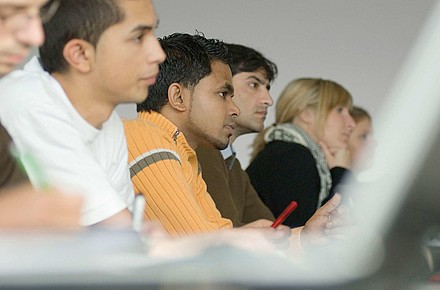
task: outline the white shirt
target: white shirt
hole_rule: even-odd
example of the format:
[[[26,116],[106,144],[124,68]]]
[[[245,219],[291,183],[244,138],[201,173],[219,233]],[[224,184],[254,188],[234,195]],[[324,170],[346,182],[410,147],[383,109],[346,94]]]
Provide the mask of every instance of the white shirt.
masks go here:
[[[221,154],[225,161],[230,157],[233,156],[233,158],[228,162],[227,163],[228,169],[231,170],[235,161],[236,157],[236,153],[234,148],[233,147],[231,143],[229,143],[227,148],[220,150]]]
[[[0,80],[0,120],[11,136],[20,154],[31,154],[41,169],[42,173],[49,183],[58,188],[83,195],[85,203],[83,209],[81,221],[83,225],[95,224],[116,214],[132,204],[134,197],[127,162],[127,147],[122,123],[115,110],[99,131],[81,117],[73,106],[60,85],[53,77],[42,69],[35,56],[23,69],[14,72]],[[40,178],[31,164],[24,159],[24,164],[32,183],[38,187]]]

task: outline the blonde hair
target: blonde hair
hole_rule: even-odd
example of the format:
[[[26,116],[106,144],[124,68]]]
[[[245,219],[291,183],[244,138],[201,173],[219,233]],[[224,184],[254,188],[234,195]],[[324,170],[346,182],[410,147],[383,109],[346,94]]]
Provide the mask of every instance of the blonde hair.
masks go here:
[[[330,111],[340,105],[352,107],[352,98],[349,92],[339,84],[330,80],[325,80],[318,78],[300,78],[292,81],[285,87],[277,101],[276,108],[276,124],[287,123],[291,123],[301,112],[307,108],[315,109],[318,117],[318,130],[321,131],[324,129],[327,118]],[[252,161],[265,146],[264,136],[267,130],[267,128],[258,134],[253,144],[253,150],[251,158]]]

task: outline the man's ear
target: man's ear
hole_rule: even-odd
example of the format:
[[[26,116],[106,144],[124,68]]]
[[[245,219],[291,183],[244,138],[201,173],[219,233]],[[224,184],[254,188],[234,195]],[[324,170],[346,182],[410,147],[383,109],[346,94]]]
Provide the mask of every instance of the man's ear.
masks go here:
[[[72,68],[82,73],[87,73],[91,71],[94,55],[95,50],[92,44],[86,41],[79,39],[73,39],[65,44],[63,51],[63,55],[66,61],[70,66]]]
[[[177,83],[172,83],[168,88],[168,99],[170,106],[179,111],[183,112],[187,110],[188,106],[187,102],[188,94],[188,89],[184,88],[181,84]]]

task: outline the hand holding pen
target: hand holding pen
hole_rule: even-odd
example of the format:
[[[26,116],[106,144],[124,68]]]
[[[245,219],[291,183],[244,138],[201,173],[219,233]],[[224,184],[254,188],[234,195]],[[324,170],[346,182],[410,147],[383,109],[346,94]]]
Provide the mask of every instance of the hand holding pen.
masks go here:
[[[285,220],[297,207],[297,202],[293,201],[292,201],[278,217],[271,226],[272,228],[276,228],[285,221]]]

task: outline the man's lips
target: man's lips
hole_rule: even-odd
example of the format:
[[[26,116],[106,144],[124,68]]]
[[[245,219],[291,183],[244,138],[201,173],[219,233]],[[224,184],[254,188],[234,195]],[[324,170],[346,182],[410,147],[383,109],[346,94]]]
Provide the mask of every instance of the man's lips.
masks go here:
[[[156,73],[145,75],[145,76],[141,78],[141,80],[146,82],[149,85],[154,85],[156,83],[158,72],[154,72]]]
[[[225,124],[225,128],[229,129],[230,131],[234,131],[236,127],[236,124],[235,123],[231,123],[226,125]]]
[[[156,76],[152,77],[142,78],[141,80],[145,81],[148,85],[154,85],[156,82]]]
[[[267,114],[267,111],[257,111],[257,115],[261,116],[262,118],[266,118]]]

